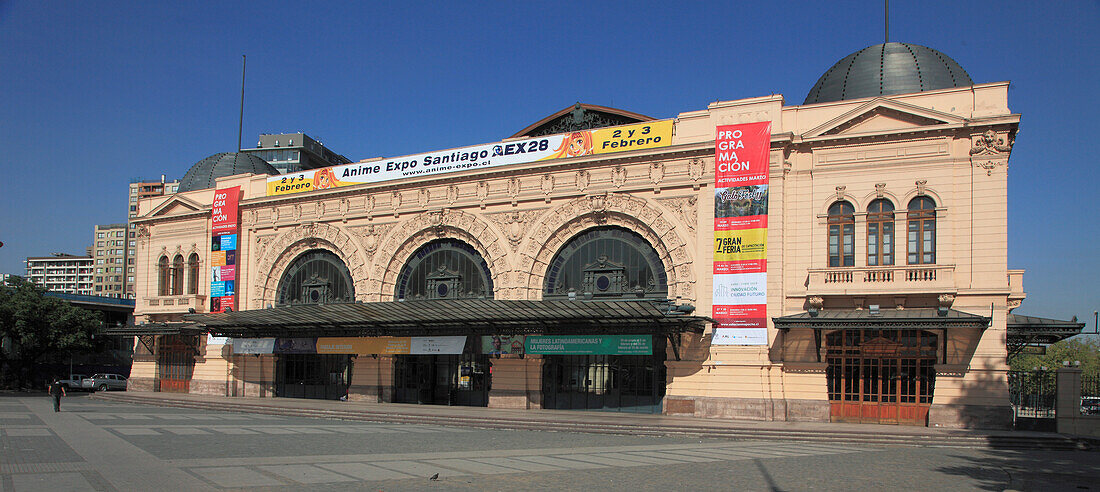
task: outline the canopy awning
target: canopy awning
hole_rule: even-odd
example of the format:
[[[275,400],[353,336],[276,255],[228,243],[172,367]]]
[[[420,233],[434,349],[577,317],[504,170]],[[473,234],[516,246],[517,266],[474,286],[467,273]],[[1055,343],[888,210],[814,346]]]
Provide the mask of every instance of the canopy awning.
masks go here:
[[[1018,354],[1027,346],[1040,346],[1049,345],[1073,336],[1080,334],[1086,323],[1077,322],[1076,318],[1070,321],[1058,320],[1033,316],[1010,314],[1007,319],[1007,343],[1010,356]]]
[[[687,315],[666,301],[550,301],[471,299],[467,300],[442,300],[303,305],[234,312],[185,315],[186,319],[213,335],[246,338],[264,337],[401,336],[494,335],[521,334],[653,334],[662,335],[687,331],[701,333],[711,318]]]
[[[806,312],[780,317],[772,318],[777,329],[786,330],[793,328],[807,328],[833,330],[842,329],[870,329],[889,330],[912,329],[974,328],[983,329],[989,326],[991,318],[950,309],[924,308],[911,308],[907,309],[838,309],[821,310],[816,312]]]
[[[138,325],[133,325],[110,327],[104,332],[108,335],[127,336],[158,335],[197,335],[205,332],[204,327],[192,322],[169,322],[167,323],[150,323]]]

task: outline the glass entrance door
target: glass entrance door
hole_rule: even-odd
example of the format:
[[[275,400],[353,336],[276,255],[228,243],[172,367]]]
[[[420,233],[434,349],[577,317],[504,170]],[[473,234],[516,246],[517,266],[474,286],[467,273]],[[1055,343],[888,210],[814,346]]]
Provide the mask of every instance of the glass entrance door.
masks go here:
[[[394,401],[398,403],[407,403],[474,406],[487,406],[491,380],[488,356],[470,353],[464,353],[460,355],[401,355],[396,357],[394,383]]]
[[[832,421],[913,425],[926,425],[928,412],[933,397],[937,343],[937,334],[919,330],[842,330],[827,334],[827,379]]]
[[[336,400],[346,395],[350,378],[350,355],[295,354],[279,354],[276,363],[275,392],[278,397]]]
[[[666,385],[665,346],[662,337],[654,337],[653,355],[569,355],[547,356],[543,368],[543,407],[550,409],[585,409],[640,413],[660,413]]]

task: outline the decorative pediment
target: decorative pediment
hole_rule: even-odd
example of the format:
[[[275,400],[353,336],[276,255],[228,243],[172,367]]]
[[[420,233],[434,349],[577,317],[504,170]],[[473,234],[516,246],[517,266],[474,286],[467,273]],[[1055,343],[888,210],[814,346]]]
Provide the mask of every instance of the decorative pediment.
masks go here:
[[[803,138],[880,133],[892,131],[903,131],[932,126],[964,123],[966,119],[955,115],[883,98],[876,98],[805,133]]]
[[[145,215],[151,217],[160,216],[176,215],[202,211],[204,206],[188,198],[178,195],[175,194]]]

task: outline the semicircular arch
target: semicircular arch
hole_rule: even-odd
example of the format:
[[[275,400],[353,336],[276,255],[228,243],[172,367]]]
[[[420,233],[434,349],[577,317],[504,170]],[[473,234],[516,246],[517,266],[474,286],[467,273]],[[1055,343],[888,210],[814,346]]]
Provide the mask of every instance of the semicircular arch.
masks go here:
[[[688,301],[696,300],[694,275],[691,267],[692,255],[689,247],[674,224],[665,219],[660,209],[643,199],[621,194],[603,194],[574,199],[546,214],[533,227],[528,242],[522,249],[524,258],[520,263],[529,266],[521,273],[526,277],[521,294],[526,299],[540,299],[547,269],[554,257],[567,242],[586,230],[608,226],[616,226],[638,234],[657,252],[666,274],[669,297],[679,296]]]
[[[294,259],[307,251],[315,249],[327,250],[340,258],[351,273],[355,292],[358,298],[366,290],[367,284],[365,263],[358,245],[347,232],[338,227],[327,224],[309,224],[295,227],[281,234],[260,251],[260,259],[255,270],[263,276],[255,280],[256,294],[252,296],[255,303],[252,307],[257,309],[276,302],[278,284],[284,272]]]

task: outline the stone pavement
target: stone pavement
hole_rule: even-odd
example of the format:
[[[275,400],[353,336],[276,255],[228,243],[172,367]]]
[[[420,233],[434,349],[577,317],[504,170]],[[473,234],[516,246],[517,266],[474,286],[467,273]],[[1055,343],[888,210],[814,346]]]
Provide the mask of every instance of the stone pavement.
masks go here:
[[[232,411],[397,423],[412,422],[473,426],[485,428],[566,431],[639,435],[684,435],[723,438],[803,441],[950,447],[1050,449],[1092,449],[1100,447],[1096,440],[1043,432],[951,429],[888,425],[719,419],[596,411],[507,409],[476,407],[356,402],[283,398],[227,397],[205,395],[143,392],[94,393],[93,398],[140,404]]]
[[[894,443],[903,446],[802,439],[709,438],[686,426],[694,419],[603,414],[601,412],[535,412],[539,419],[522,418],[524,411],[287,400],[174,397],[170,407],[116,401],[124,398],[166,404],[156,395],[116,393],[64,398],[61,413],[53,413],[50,399],[43,395],[0,396],[0,491],[224,490],[605,490],[736,489],[738,490],[849,490],[852,489],[1043,490],[1052,488],[1081,488],[1100,482],[1100,461],[1092,451],[997,449],[961,445],[953,448],[904,445],[929,430],[907,430],[913,434]],[[533,422],[539,427],[597,419],[615,432],[543,432],[517,429]],[[232,404],[234,412],[184,406],[205,403]],[[665,429],[667,435],[635,435],[635,430]],[[440,418],[469,418],[442,425],[433,421]],[[511,428],[494,428],[487,423],[502,420]],[[316,412],[327,407],[333,415],[319,419]],[[758,423],[756,430],[776,427],[777,423]],[[827,425],[799,428],[827,432]],[[742,424],[728,421],[706,422],[707,425]]]

